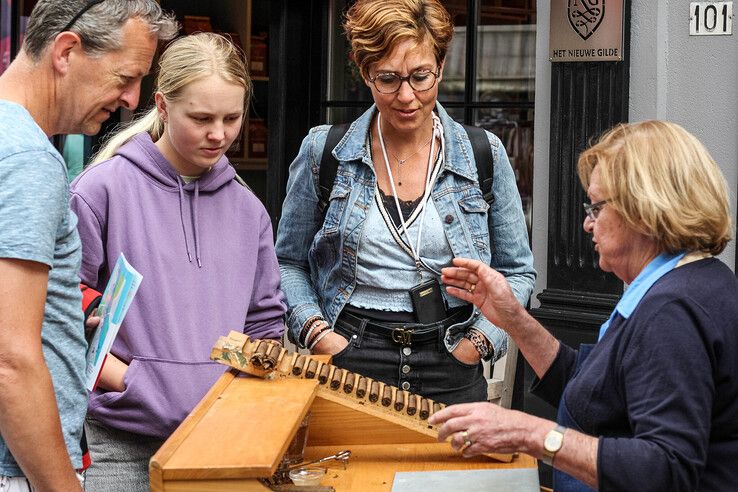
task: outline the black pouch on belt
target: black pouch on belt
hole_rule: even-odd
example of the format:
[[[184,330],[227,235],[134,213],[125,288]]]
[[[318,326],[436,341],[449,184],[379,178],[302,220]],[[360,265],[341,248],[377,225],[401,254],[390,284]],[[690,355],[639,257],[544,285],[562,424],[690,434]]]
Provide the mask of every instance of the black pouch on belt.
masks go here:
[[[439,282],[435,279],[431,279],[412,288],[409,292],[414,309],[416,319],[418,323],[429,324],[439,322],[447,317],[447,310]]]

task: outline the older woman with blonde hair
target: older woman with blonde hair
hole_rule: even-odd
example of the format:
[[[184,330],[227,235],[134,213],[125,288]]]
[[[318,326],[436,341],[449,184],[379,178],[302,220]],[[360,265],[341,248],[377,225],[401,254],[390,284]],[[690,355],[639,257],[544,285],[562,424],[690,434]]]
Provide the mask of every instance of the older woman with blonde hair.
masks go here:
[[[450,440],[467,455],[489,452],[523,451],[553,464],[555,490],[733,490],[738,480],[738,281],[731,270],[713,255],[724,250],[732,230],[726,183],[719,169],[702,144],[680,126],[668,122],[650,121],[619,125],[579,157],[579,176],[592,203],[585,205],[584,229],[592,234],[601,269],[612,272],[629,285],[609,319],[602,325],[598,343],[574,349],[562,344],[517,305],[503,276],[476,260],[458,259],[442,273],[450,294],[474,303],[497,325],[505,329],[516,342],[537,375],[532,391],[559,408],[556,422],[492,406],[475,404],[451,406],[432,416],[431,423],[442,424],[438,438]]]
[[[519,304],[526,305],[536,277],[515,176],[501,141],[491,133],[481,131],[480,147],[489,151],[491,162],[477,162],[466,129],[452,119],[437,101],[446,55],[454,30],[449,14],[438,0],[357,0],[347,12],[344,26],[356,65],[375,103],[353,123],[335,147],[325,149],[329,127],[324,125],[311,129],[292,165],[276,245],[288,308],[289,335],[292,341],[314,353],[331,354],[336,365],[390,385],[446,403],[486,400],[488,390],[481,359],[496,360],[506,352],[507,336],[464,301],[446,296],[440,286],[440,270],[456,256],[471,257],[492,265],[509,279]],[[320,206],[319,176],[325,153],[333,153],[338,167],[326,209]],[[491,206],[486,202],[479,184],[478,165],[488,170],[493,179]]]

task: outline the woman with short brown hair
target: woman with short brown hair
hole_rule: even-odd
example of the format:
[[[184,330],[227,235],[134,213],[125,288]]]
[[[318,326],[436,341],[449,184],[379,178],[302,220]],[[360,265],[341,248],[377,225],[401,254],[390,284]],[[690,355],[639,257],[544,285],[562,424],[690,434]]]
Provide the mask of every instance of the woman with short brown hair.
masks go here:
[[[440,270],[456,256],[470,256],[492,264],[510,280],[519,303],[526,304],[535,279],[524,217],[512,167],[498,137],[482,131],[481,148],[489,146],[492,162],[476,162],[467,132],[447,114],[437,100],[446,53],[453,34],[451,18],[438,0],[356,1],[348,11],[344,27],[352,48],[352,56],[376,104],[353,122],[334,149],[325,149],[329,126],[312,128],[291,167],[276,246],[288,308],[289,339],[315,353],[332,354],[335,365],[444,403],[486,400],[488,390],[481,359],[496,360],[507,351],[507,335],[476,312],[470,304],[447,296],[439,284]],[[334,154],[338,167],[326,209],[320,208],[319,175],[324,151]],[[492,169],[494,202],[489,206],[479,186],[477,165]]]

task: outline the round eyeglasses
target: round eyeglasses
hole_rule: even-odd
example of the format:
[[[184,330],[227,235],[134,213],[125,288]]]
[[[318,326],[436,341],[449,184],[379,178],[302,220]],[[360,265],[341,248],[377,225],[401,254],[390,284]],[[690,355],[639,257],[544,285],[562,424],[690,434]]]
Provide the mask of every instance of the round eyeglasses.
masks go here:
[[[607,199],[591,204],[583,203],[583,207],[587,216],[593,221],[597,219],[601,211],[605,204],[611,201]]]
[[[403,82],[407,82],[413,91],[418,92],[424,92],[433,88],[439,74],[429,70],[416,70],[407,76],[403,77],[394,72],[381,72],[370,78],[369,80],[380,93],[385,94],[390,94],[398,92]]]

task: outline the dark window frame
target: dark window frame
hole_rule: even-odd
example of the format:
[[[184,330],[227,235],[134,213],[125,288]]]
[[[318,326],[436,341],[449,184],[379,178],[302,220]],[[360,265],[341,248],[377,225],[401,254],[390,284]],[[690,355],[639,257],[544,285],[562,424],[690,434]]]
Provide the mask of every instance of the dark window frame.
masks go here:
[[[478,63],[477,56],[481,16],[482,0],[467,0],[467,27],[465,35],[465,52],[464,97],[463,101],[444,101],[439,97],[439,101],[445,108],[454,109],[464,109],[463,123],[472,126],[475,122],[475,112],[479,109],[522,110],[534,109],[534,93],[528,100],[512,101],[477,101],[477,83]],[[321,95],[319,117],[313,124],[330,123],[340,123],[328,121],[328,109],[335,108],[368,108],[371,102],[336,99],[327,99],[327,76],[323,76],[321,86]],[[321,58],[321,73],[327,74],[329,69],[327,56]],[[328,37],[332,35],[330,31],[326,29],[323,52],[326,53],[329,42]],[[326,25],[330,10],[330,5],[326,9]],[[502,7],[489,6],[491,11]],[[532,2],[533,7],[536,2]]]

